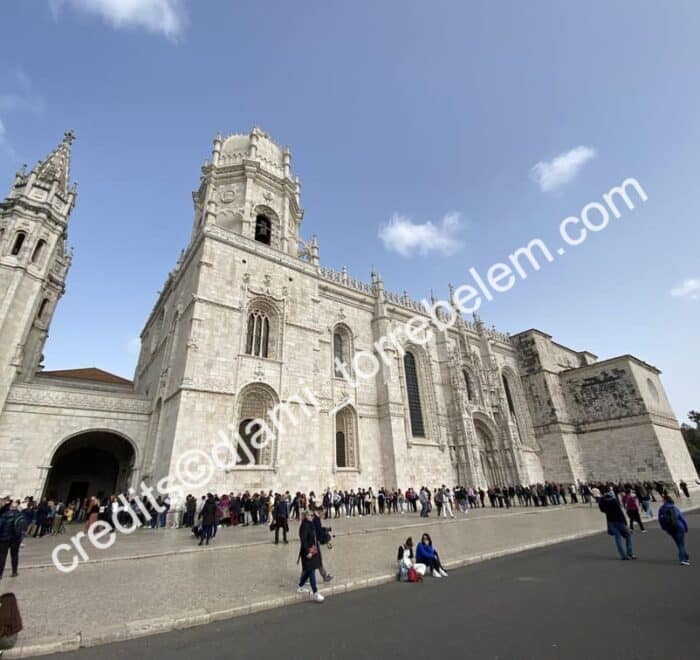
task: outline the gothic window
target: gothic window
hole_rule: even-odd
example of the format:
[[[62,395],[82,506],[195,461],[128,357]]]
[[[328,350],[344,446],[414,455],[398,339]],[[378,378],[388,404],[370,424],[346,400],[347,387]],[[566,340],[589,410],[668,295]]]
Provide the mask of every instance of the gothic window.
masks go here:
[[[509,384],[507,378],[503,374],[502,378],[508,406],[511,415],[515,416],[515,409],[510,389]]]
[[[253,419],[247,419],[242,421],[239,427],[239,434],[242,445],[237,453],[237,463],[240,465],[256,465],[260,463],[260,448],[254,445],[253,440],[260,431],[260,425],[255,423]]]
[[[333,362],[334,376],[337,378],[343,378],[344,374],[350,373],[350,365],[352,357],[352,337],[351,333],[347,327],[341,324],[336,327],[333,332]]]
[[[336,463],[337,467],[342,468],[346,467],[346,440],[345,435],[343,431],[337,431],[336,434]]]
[[[463,373],[464,378],[467,392],[467,397],[470,402],[474,400],[474,391],[473,387],[472,380],[468,371],[464,370]]]
[[[38,263],[43,255],[44,250],[46,245],[46,241],[42,239],[37,242],[37,243],[34,249],[31,259],[32,263]]]
[[[245,386],[239,396],[238,420],[238,444],[236,454],[236,461],[238,465],[256,465],[269,467],[273,465],[274,450],[273,446],[277,441],[276,435],[280,432],[281,428],[276,427],[273,421],[279,400],[273,389],[265,385],[256,383]]]
[[[270,245],[271,241],[271,221],[265,214],[259,214],[256,216],[255,231],[255,240],[265,244]]]
[[[354,409],[348,405],[340,410],[336,415],[335,420],[335,459],[337,468],[357,468],[356,429],[356,425]]]
[[[343,376],[341,367],[339,369],[339,364],[345,364],[344,346],[343,337],[340,332],[336,331],[333,336],[334,356],[334,360],[335,376],[339,378]]]
[[[414,355],[410,352],[406,352],[404,356],[404,368],[406,380],[407,398],[408,398],[411,428],[414,437],[425,437],[425,433],[421,403],[417,365]]]
[[[246,339],[246,354],[267,358],[269,353],[270,322],[266,314],[259,310],[255,310],[250,313],[248,317]]]
[[[19,254],[26,238],[26,234],[23,232],[18,232],[15,239],[11,252],[12,255],[15,256]]]

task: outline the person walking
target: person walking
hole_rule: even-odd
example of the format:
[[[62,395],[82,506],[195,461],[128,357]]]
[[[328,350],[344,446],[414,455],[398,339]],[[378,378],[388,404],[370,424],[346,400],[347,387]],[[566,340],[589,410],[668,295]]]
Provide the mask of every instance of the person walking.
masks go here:
[[[314,527],[313,519],[314,515],[312,510],[308,509],[304,511],[304,517],[299,529],[300,548],[298,561],[300,560],[302,564],[302,573],[298,585],[297,592],[302,593],[309,593],[309,589],[305,586],[308,579],[311,589],[311,599],[315,602],[320,603],[325,600],[317,588],[315,572],[321,566],[320,553]]]
[[[3,575],[8,553],[10,554],[12,570],[11,577],[18,577],[19,552],[26,527],[26,518],[18,508],[17,503],[6,497],[0,506],[0,580]]]
[[[622,497],[622,502],[630,522],[630,529],[633,530],[635,521],[639,526],[642,533],[646,532],[640,515],[639,504],[636,495],[632,491],[630,487],[627,487]]]
[[[601,511],[605,514],[607,523],[608,534],[614,537],[617,549],[621,560],[626,560],[637,559],[633,552],[632,533],[628,527],[626,518],[619,501],[614,493],[612,485],[607,491],[599,500],[598,504]],[[625,546],[621,543],[624,538]]]
[[[289,503],[286,497],[278,496],[276,498],[273,510],[274,523],[275,527],[275,544],[279,544],[279,533],[281,528],[283,534],[283,543],[288,545],[287,533],[288,533]]]
[[[201,532],[199,546],[204,544],[208,545],[213,533],[214,526],[216,521],[216,504],[212,494],[208,493],[205,501],[199,516],[201,520]]]
[[[690,560],[689,555],[685,546],[685,537],[688,531],[688,524],[681,511],[675,506],[673,498],[669,495],[665,495],[663,503],[658,512],[658,519],[661,527],[674,541],[678,549],[678,553],[680,564],[686,566],[690,565]]]

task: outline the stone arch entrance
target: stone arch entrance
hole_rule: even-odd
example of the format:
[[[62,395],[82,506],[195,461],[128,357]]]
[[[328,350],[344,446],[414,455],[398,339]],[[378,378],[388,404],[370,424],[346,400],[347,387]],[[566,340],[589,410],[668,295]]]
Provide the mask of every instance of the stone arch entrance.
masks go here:
[[[474,424],[478,442],[482,471],[489,487],[515,485],[514,473],[509,456],[497,442],[492,431],[487,424],[479,419],[475,419]]]
[[[44,490],[44,497],[65,502],[95,496],[101,499],[114,493],[124,491],[129,487],[136,456],[132,443],[124,437],[114,432],[102,430],[91,430],[74,435],[63,441],[54,452]]]

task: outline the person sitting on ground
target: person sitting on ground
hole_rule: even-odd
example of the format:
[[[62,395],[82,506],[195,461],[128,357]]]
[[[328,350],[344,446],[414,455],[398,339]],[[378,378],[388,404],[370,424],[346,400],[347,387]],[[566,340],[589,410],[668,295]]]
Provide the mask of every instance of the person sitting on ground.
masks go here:
[[[424,576],[427,568],[425,564],[414,562],[413,543],[412,537],[408,537],[403,545],[398,546],[397,560],[399,564],[399,581],[408,581],[408,569],[413,568],[420,576]]]
[[[424,564],[431,569],[432,575],[438,578],[447,577],[447,573],[442,566],[437,550],[433,546],[431,537],[428,533],[424,533],[416,549],[416,561]]]

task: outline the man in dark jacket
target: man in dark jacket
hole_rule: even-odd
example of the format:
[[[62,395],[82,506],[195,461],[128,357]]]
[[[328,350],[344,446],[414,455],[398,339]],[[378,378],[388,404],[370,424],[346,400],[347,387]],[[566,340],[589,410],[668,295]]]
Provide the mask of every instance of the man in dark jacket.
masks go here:
[[[12,577],[17,577],[18,573],[18,569],[19,551],[26,526],[26,519],[8,497],[0,505],[0,579],[2,578],[7,558],[8,551],[11,557],[12,573]]]
[[[680,564],[686,566],[690,565],[690,559],[685,544],[685,536],[688,531],[688,525],[681,511],[675,506],[673,498],[669,495],[664,495],[664,504],[659,508],[658,515],[658,519],[661,527],[674,541],[678,549],[678,553]]]
[[[204,543],[208,545],[213,533],[216,520],[216,504],[212,494],[208,493],[204,504],[199,516],[201,520],[202,527],[199,545],[201,546]]]
[[[287,538],[289,511],[289,504],[287,498],[278,494],[276,497],[273,512],[273,516],[275,527],[275,544],[279,544],[279,533],[281,528],[283,534],[283,541],[286,545],[288,542]]]
[[[617,549],[621,560],[637,559],[633,552],[632,539],[632,534],[627,525],[627,520],[619,501],[613,490],[613,486],[609,486],[607,492],[599,499],[599,509],[605,514],[607,522],[608,534],[614,537]],[[622,539],[624,539],[626,547],[623,546]]]

